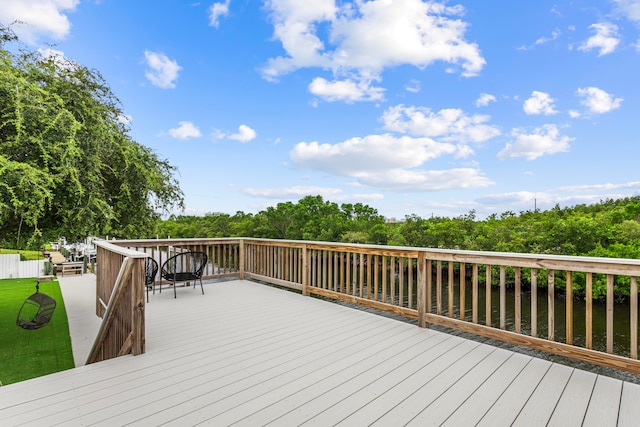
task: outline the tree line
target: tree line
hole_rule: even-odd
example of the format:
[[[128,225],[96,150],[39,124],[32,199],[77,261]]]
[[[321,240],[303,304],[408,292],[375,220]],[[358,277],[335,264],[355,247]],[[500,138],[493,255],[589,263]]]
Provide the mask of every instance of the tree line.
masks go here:
[[[453,218],[435,216],[425,218],[412,214],[397,222],[389,222],[373,208],[365,204],[337,203],[326,201],[319,196],[305,196],[296,203],[290,202],[279,203],[255,214],[240,211],[235,214],[213,213],[202,216],[173,215],[157,222],[154,237],[249,237],[354,243],[468,250],[630,258],[640,258],[640,196],[618,199],[608,199],[595,204],[561,208],[558,204],[550,210],[522,211],[517,214],[510,211],[500,214],[493,214],[482,220],[477,220],[475,211]]]
[[[590,205],[584,204],[562,208],[557,205],[553,209],[493,214],[482,220],[477,219],[474,210],[454,218],[438,217],[423,218],[414,214],[406,215],[403,221],[389,223],[375,208],[359,203],[345,203],[340,205],[317,196],[307,196],[296,202],[283,202],[254,214],[239,212],[235,214],[213,213],[202,216],[172,216],[157,223],[154,237],[190,238],[247,237],[320,241],[466,250],[625,258],[640,259],[640,197],[609,199]],[[606,292],[606,277],[595,275],[594,280],[594,299],[604,298]],[[615,284],[616,295],[623,299],[629,292],[629,278],[619,278]],[[577,272],[573,277],[576,296],[584,296],[585,276]],[[555,285],[561,290],[564,286],[564,277],[558,274]],[[541,276],[538,286],[546,286],[546,280]],[[508,272],[513,279],[513,271]]]

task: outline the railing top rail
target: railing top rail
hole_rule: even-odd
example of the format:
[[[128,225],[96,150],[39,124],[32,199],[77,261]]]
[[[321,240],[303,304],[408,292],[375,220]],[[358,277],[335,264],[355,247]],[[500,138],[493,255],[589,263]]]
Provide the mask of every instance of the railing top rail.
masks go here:
[[[163,245],[168,243],[173,244],[184,244],[188,245],[205,244],[215,242],[235,243],[239,242],[242,238],[160,238],[156,239],[146,239],[124,240],[118,240],[112,241],[115,245],[122,246],[150,246]]]
[[[614,258],[560,255],[501,252],[433,248],[411,247],[379,245],[350,243],[338,243],[314,241],[300,241],[256,238],[238,238],[245,241],[268,242],[278,243],[282,242],[288,245],[294,244],[302,246],[313,247],[319,247],[350,248],[356,250],[375,250],[383,252],[422,252],[428,254],[438,255],[442,257],[453,256],[452,260],[459,261],[463,258],[467,259],[488,258],[511,260],[520,260],[535,261],[542,260],[557,261],[565,263],[572,262],[583,264],[595,263],[602,264],[614,264],[618,265],[622,264],[631,266],[640,267],[640,259]]]
[[[94,240],[95,245],[102,248],[126,257],[135,258],[145,258],[149,256],[142,252],[135,251],[115,244],[115,241],[98,240]]]
[[[445,261],[463,262],[498,265],[508,265],[535,268],[562,268],[596,272],[626,274],[640,274],[640,259],[614,258],[522,253],[479,251],[452,249],[412,247],[330,242],[275,239],[237,237],[233,238],[196,238],[124,240],[112,241],[113,245],[122,246],[134,246],[177,245],[182,244],[186,245],[209,244],[213,242],[232,243],[243,242],[292,247],[303,247],[320,249],[353,251],[394,256],[417,257],[418,253],[423,253],[429,258]]]

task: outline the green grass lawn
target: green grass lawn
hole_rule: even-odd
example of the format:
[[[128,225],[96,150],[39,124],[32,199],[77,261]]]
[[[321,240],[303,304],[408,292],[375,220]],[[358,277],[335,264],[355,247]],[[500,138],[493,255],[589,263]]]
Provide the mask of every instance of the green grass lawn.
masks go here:
[[[56,300],[56,308],[49,324],[37,330],[24,330],[16,325],[16,318],[24,301],[35,292],[36,278],[29,279],[12,279],[0,280],[0,382],[5,385],[45,375],[75,367],[74,363],[67,317],[59,285],[57,281],[44,282],[40,284],[40,292],[44,293]]]
[[[27,261],[32,260],[40,260],[44,259],[43,253],[39,251],[23,250],[0,248],[0,254],[21,254],[21,260]]]

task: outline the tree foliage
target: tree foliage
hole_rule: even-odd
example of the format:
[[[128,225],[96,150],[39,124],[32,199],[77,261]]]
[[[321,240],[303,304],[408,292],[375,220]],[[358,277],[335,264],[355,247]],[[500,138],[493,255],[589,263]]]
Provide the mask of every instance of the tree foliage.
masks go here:
[[[402,222],[388,222],[375,209],[360,203],[339,205],[323,200],[321,196],[307,196],[296,203],[290,202],[281,203],[253,215],[239,212],[232,216],[225,214],[212,214],[204,217],[174,216],[158,222],[156,233],[162,237],[252,237],[358,243],[435,248],[506,252],[625,258],[640,258],[640,197],[606,200],[596,204],[561,208],[557,206],[547,211],[506,212],[499,215],[494,214],[483,220],[477,220],[475,211],[453,218],[438,217],[422,218],[415,214],[407,215]],[[603,297],[606,291],[606,277],[595,276],[593,285],[595,298]],[[586,277],[578,273],[574,277],[574,292],[579,296],[584,290]],[[622,281],[615,284],[619,295],[628,294],[629,284]],[[556,278],[557,289],[563,289],[564,279],[560,273]],[[547,286],[542,270],[538,280],[539,286]],[[514,271],[508,269],[508,274],[514,276]]]
[[[95,234],[107,234],[134,237],[151,232],[160,212],[176,207],[182,207],[182,193],[174,176],[175,168],[150,150],[130,138],[120,103],[98,71],[92,70],[58,56],[43,57],[40,53],[25,50],[6,27],[0,28],[0,243],[21,246],[28,240],[35,245],[42,238],[54,239],[61,235],[72,238]],[[17,54],[8,50],[7,44],[18,44]]]

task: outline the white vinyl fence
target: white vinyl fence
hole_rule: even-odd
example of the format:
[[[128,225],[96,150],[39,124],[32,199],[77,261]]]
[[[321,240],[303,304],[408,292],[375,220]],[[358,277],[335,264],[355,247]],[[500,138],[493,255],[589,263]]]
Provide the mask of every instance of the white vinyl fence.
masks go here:
[[[16,254],[4,254],[0,256],[0,279],[19,278],[30,278],[42,276],[44,275],[44,260],[20,261],[20,255]]]

